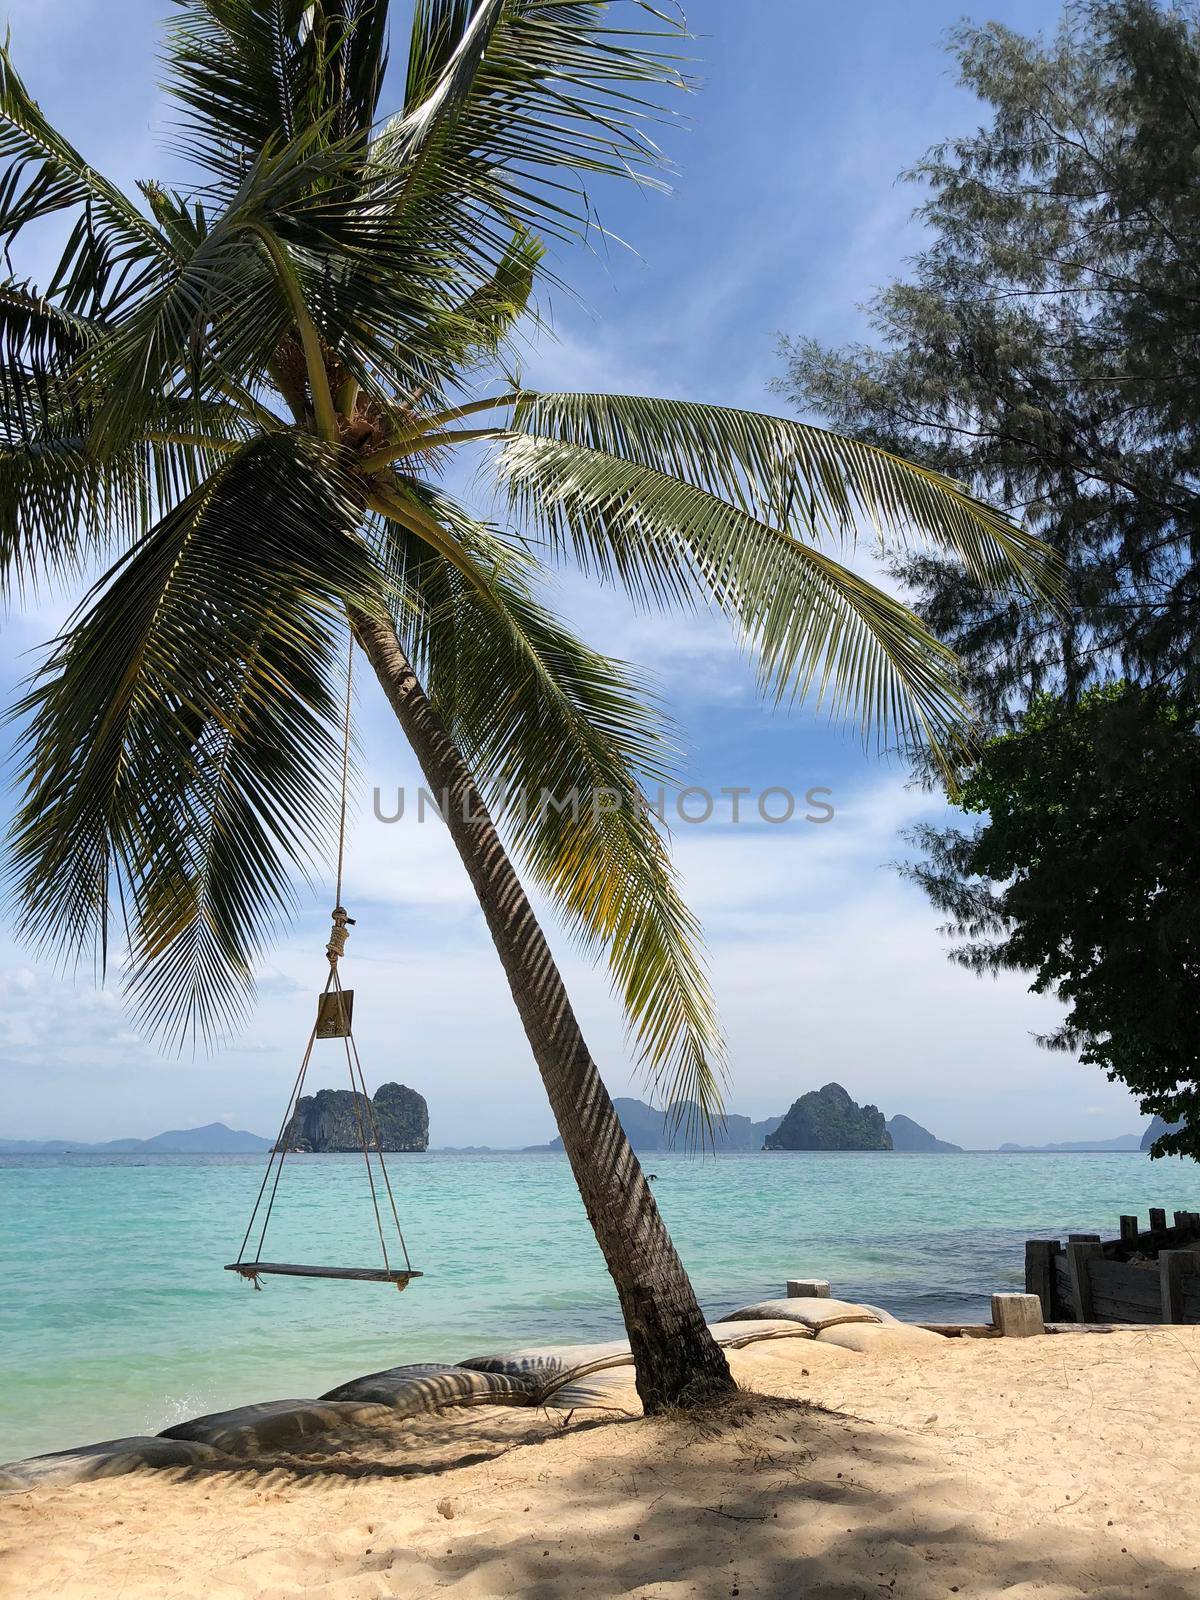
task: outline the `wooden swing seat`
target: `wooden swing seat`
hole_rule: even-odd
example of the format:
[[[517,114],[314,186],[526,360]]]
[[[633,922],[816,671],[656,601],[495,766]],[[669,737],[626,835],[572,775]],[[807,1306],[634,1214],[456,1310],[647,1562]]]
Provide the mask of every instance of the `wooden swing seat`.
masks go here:
[[[354,1268],[316,1265],[288,1264],[245,1261],[227,1264],[225,1269],[251,1279],[259,1275],[281,1275],[328,1279],[395,1283],[401,1289],[412,1279],[424,1276],[421,1272],[409,1269]]]

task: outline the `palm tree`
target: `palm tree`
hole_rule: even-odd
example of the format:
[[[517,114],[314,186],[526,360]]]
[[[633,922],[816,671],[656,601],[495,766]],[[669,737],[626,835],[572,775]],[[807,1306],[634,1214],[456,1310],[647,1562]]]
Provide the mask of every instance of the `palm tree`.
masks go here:
[[[56,642],[22,702],[23,795],[8,856],[21,928],[37,946],[103,955],[116,909],[128,930],[128,990],[148,1034],[217,1033],[248,1003],[255,963],[329,834],[346,626],[362,646],[433,790],[448,792],[447,819],[499,952],[587,1209],[620,1297],[646,1410],[700,1399],[732,1383],[590,1054],[508,849],[586,947],[606,954],[637,1050],[667,1103],[720,1113],[721,1042],[697,935],[642,789],[671,770],[671,738],[637,674],[576,639],[537,598],[541,563],[566,559],[648,604],[720,607],[758,658],[764,687],[779,697],[815,696],[886,738],[914,738],[950,756],[965,720],[952,657],[909,612],[830,554],[863,519],[952,548],[980,580],[1037,591],[1047,583],[1042,547],[942,478],[812,427],[718,407],[599,394],[533,394],[510,375],[535,284],[551,280],[546,252],[594,228],[586,182],[610,174],[660,186],[661,91],[683,88],[679,25],[645,0],[415,0],[402,106],[379,117],[386,58],[387,0],[176,0],[165,52],[189,186],[140,185],[141,204],[105,181],[49,123],[0,52],[0,233],[8,258],[26,228],[59,224],[62,256],[44,289],[12,276],[0,288],[0,533],[9,587],[108,567]],[[463,447],[485,449],[523,536],[473,518],[438,483]],[[576,794],[577,806],[520,805],[545,791]]]

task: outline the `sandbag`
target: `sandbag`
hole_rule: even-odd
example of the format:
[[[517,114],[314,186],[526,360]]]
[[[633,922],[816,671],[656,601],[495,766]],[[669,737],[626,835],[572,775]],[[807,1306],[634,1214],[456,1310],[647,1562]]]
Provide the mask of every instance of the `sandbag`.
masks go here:
[[[787,1297],[780,1299],[765,1301],[731,1311],[723,1321],[784,1320],[797,1322],[818,1334],[822,1329],[845,1323],[876,1323],[881,1320],[874,1313],[863,1306],[827,1297]]]
[[[372,1403],[386,1405],[401,1416],[472,1404],[531,1404],[538,1385],[528,1374],[508,1375],[434,1363],[423,1363],[396,1367],[361,1377],[338,1386],[321,1397],[322,1401]]]
[[[192,1466],[214,1458],[218,1452],[208,1444],[150,1436],[131,1436],[24,1459],[0,1467],[0,1493],[17,1493],[40,1487],[61,1486],[125,1474],[145,1468]]]

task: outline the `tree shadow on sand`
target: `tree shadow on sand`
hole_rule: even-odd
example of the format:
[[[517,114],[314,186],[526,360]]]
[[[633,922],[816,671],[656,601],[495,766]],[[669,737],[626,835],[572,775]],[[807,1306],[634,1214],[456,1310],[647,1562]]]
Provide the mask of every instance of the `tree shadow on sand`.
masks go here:
[[[273,1456],[229,1470],[232,1480],[274,1472],[310,1487],[334,1475],[382,1479],[440,1474],[442,1534],[390,1547],[380,1528],[359,1553],[341,1546],[341,1577],[403,1574],[405,1588],[477,1595],[519,1594],[532,1600],[605,1600],[618,1596],[819,1596],[834,1600],[944,1600],[948,1594],[1002,1596],[1007,1600],[1126,1600],[1143,1593],[1160,1600],[1197,1600],[1195,1565],[1166,1553],[1150,1555],[1143,1536],[1136,1554],[1100,1512],[1049,1504],[1052,1491],[1027,1479],[980,1483],[955,1466],[947,1437],[874,1424],[793,1401],[741,1395],[707,1417],[671,1417],[648,1422],[574,1416],[569,1425],[548,1413],[464,1413],[419,1419],[406,1433],[404,1461],[394,1429],[349,1442],[332,1439],[302,1458]],[[482,1499],[476,1475],[460,1478],[461,1470],[518,1451],[562,1442],[565,1431],[577,1436],[533,1466],[540,1487],[531,1491],[528,1471],[495,1474]],[[454,1521],[456,1498],[470,1517]]]

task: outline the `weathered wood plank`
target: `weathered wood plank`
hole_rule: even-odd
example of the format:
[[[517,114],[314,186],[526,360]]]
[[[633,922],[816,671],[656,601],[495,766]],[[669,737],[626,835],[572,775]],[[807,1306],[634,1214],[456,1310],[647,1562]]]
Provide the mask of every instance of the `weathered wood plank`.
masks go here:
[[[1110,1296],[1152,1308],[1156,1307],[1159,1299],[1156,1275],[1152,1266],[1142,1266],[1096,1258],[1091,1265],[1090,1274],[1093,1297]]]
[[[1083,1325],[1072,1322],[1061,1322],[1046,1325],[1046,1333],[1051,1334],[1071,1333],[1078,1334],[1108,1334],[1116,1332],[1129,1331],[1132,1326],[1140,1327],[1141,1325],[1098,1323]]]
[[[994,1326],[982,1324],[953,1324],[925,1323],[915,1325],[927,1331],[940,1334],[947,1337],[986,1338],[1001,1338],[1000,1330]]]
[[[1055,1263],[1061,1249],[1058,1240],[1027,1240],[1025,1260],[1025,1293],[1038,1296],[1044,1320],[1055,1320],[1058,1315],[1057,1304],[1057,1279]]]
[[[1072,1292],[1072,1280],[1067,1256],[1065,1251],[1057,1256],[1054,1263],[1055,1277],[1055,1301],[1059,1320],[1067,1321],[1074,1316],[1074,1306]]]
[[[1181,1321],[1193,1325],[1200,1324],[1200,1273],[1184,1277],[1181,1296]]]
[[[339,1280],[406,1283],[411,1279],[423,1276],[421,1272],[408,1270],[353,1268],[313,1265],[252,1262],[226,1264],[225,1269],[247,1277],[258,1275],[280,1275]]]
[[[1200,1263],[1200,1259],[1195,1252],[1186,1250],[1163,1250],[1158,1257],[1161,1313],[1163,1323],[1180,1323],[1184,1321],[1184,1287],[1185,1279],[1195,1274]]]
[[[1087,1323],[1099,1320],[1095,1314],[1092,1292],[1090,1269],[1103,1260],[1103,1249],[1099,1243],[1086,1241],[1070,1241],[1067,1247],[1067,1255],[1071,1284],[1071,1299],[1078,1323]]]
[[[1165,1208],[1149,1208],[1149,1232],[1140,1233],[1136,1216],[1122,1215],[1120,1238],[1104,1241],[1100,1235],[1070,1234],[1065,1252],[1056,1241],[1026,1240],[1025,1292],[1038,1297],[1045,1322],[1063,1322],[1073,1314],[1078,1324],[1136,1325],[1171,1320],[1200,1324],[1200,1213],[1176,1210],[1169,1225]],[[1162,1256],[1178,1251],[1190,1256],[1190,1264],[1159,1266],[1151,1262],[1136,1263],[1128,1259],[1133,1252]]]
[[[1117,1297],[1103,1297],[1098,1301],[1093,1301],[1095,1320],[1125,1325],[1159,1325],[1161,1321],[1161,1309],[1156,1296],[1156,1304],[1149,1308],[1140,1302],[1124,1301]]]
[[[1153,1268],[1133,1266],[1120,1262],[1099,1259],[1090,1261],[1088,1270],[1093,1320],[1117,1322],[1156,1322],[1160,1320],[1161,1298],[1158,1275]]]

